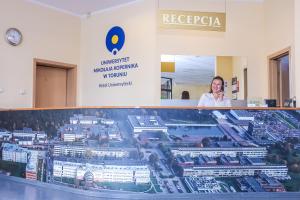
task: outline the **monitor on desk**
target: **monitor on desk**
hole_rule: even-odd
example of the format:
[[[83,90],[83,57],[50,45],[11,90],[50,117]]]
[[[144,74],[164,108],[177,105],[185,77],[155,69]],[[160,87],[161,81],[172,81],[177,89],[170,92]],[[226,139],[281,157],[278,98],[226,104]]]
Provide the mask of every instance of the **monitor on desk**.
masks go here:
[[[265,104],[269,107],[276,107],[277,106],[276,101],[276,99],[265,99]]]

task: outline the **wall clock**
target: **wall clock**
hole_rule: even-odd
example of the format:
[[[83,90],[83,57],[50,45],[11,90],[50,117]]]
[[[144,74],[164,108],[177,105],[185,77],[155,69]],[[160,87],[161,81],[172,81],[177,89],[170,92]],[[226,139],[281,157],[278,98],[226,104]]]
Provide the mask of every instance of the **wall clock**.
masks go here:
[[[14,28],[9,28],[6,32],[5,37],[7,41],[10,45],[16,46],[20,44],[22,41],[22,34],[18,29]]]

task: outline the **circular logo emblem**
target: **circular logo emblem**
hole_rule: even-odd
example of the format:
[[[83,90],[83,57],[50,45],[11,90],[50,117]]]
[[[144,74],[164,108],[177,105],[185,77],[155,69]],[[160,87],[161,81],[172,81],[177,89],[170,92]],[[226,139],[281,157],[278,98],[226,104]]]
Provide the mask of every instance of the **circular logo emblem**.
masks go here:
[[[106,38],[106,45],[107,49],[115,55],[121,50],[124,44],[125,40],[125,34],[122,28],[118,26],[116,26],[112,28],[108,31]]]

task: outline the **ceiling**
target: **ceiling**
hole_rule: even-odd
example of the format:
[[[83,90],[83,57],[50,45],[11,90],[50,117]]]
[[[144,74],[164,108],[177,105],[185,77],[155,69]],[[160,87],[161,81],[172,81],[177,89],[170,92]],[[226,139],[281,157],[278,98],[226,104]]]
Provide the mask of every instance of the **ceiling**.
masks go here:
[[[67,13],[78,16],[83,16],[91,14],[95,12],[101,11],[115,7],[121,6],[132,2],[139,1],[137,0],[26,0],[26,1],[34,3],[50,8]],[[234,1],[249,2],[263,2],[263,0],[236,0]],[[204,1],[212,1],[210,0],[201,0]],[[217,1],[222,1],[220,0],[214,0]],[[166,2],[172,2],[170,1],[165,1]],[[164,3],[164,1],[163,1],[160,3]]]
[[[214,56],[200,56],[172,55],[162,55],[161,57],[161,61],[164,62],[175,62],[175,72],[173,73],[169,73],[163,72],[162,71],[161,76],[165,77],[172,78],[174,83],[176,84],[180,84],[203,85],[209,85],[212,79],[215,75],[215,71],[216,57]]]
[[[47,7],[64,12],[74,15],[78,16],[82,16],[91,14],[95,12],[101,11],[122,5],[133,2],[138,0],[28,0],[26,1],[34,3]]]

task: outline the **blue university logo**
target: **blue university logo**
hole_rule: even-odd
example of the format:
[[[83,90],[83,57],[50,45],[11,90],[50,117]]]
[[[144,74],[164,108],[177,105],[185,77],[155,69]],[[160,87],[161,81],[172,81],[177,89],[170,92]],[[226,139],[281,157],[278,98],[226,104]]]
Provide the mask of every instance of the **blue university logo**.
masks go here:
[[[112,27],[108,32],[106,38],[106,46],[109,51],[115,55],[121,50],[125,42],[125,34],[122,28],[118,26],[114,26],[116,27]]]

